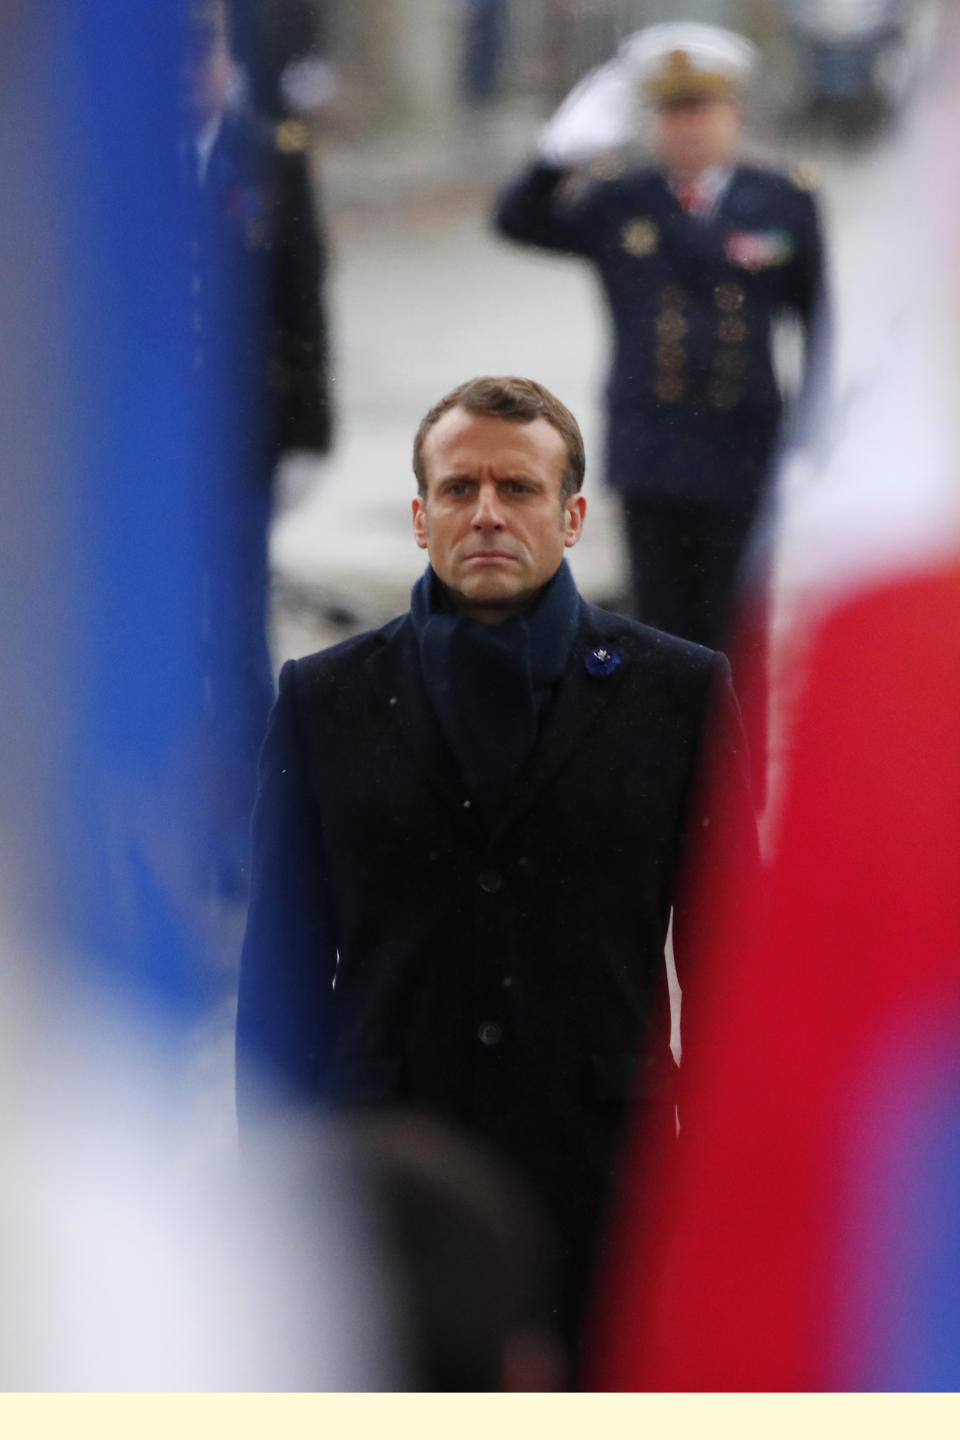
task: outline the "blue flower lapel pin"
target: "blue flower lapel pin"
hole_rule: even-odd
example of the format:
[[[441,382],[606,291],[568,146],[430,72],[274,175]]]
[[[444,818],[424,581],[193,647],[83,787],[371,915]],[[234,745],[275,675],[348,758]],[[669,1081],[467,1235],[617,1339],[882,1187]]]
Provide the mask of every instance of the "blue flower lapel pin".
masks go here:
[[[615,651],[602,647],[596,647],[589,652],[585,659],[585,667],[590,675],[598,677],[606,677],[612,674],[621,662],[621,656]]]

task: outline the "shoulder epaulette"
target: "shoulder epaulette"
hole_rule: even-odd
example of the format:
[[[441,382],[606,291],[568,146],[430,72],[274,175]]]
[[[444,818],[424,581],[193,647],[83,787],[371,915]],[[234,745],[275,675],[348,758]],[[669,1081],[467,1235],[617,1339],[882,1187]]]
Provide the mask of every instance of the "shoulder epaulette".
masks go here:
[[[288,119],[277,124],[274,133],[274,140],[277,150],[284,154],[291,154],[303,152],[307,149],[309,137],[306,125],[300,120]]]
[[[597,182],[610,181],[620,178],[624,173],[626,168],[622,159],[614,154],[607,154],[598,157],[589,163],[586,169],[586,173],[590,180]]]
[[[608,154],[576,167],[567,174],[559,186],[558,197],[563,204],[574,205],[588,192],[597,186],[617,179],[625,173],[626,167],[622,160],[615,155]]]
[[[819,177],[816,167],[809,163],[803,163],[794,167],[789,173],[789,177],[797,188],[806,191],[813,191],[817,186]]]

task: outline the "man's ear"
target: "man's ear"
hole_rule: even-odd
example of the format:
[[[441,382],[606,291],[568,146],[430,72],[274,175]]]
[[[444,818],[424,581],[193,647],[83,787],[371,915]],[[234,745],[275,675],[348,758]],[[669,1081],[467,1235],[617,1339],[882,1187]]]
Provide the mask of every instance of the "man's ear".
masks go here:
[[[586,499],[579,493],[566,500],[564,507],[564,541],[565,547],[570,547],[576,544],[581,536],[586,510]]]
[[[428,532],[425,503],[419,495],[414,497],[412,504],[413,533],[417,545],[421,548],[427,548],[428,542]]]

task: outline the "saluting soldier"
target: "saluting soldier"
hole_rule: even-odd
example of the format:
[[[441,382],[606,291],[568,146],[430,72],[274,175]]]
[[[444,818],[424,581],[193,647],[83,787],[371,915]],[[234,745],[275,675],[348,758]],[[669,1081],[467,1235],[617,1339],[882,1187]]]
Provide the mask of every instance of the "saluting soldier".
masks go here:
[[[585,76],[545,128],[535,161],[503,191],[495,221],[502,233],[521,242],[582,256],[595,266],[605,291],[614,330],[613,362],[608,385],[607,480],[623,497],[636,616],[651,625],[713,647],[722,644],[738,566],[769,473],[784,407],[772,360],[771,328],[777,316],[794,314],[803,325],[808,379],[822,326],[823,251],[817,207],[808,186],[783,174],[738,162],[741,94],[757,58],[751,42],[717,26],[670,23],[650,27],[627,40],[614,60]],[[637,135],[640,102],[652,108],[654,164],[626,169],[615,153]]]

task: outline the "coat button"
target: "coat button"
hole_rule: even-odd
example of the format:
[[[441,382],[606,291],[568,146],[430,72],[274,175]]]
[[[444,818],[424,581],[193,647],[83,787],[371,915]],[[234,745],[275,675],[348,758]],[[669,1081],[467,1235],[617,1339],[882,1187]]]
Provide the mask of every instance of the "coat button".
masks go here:
[[[477,1033],[479,1039],[483,1045],[490,1047],[498,1045],[502,1038],[502,1029],[496,1022],[486,1022],[479,1026]]]
[[[501,888],[502,882],[502,876],[497,870],[492,869],[480,871],[478,877],[478,883],[483,891],[490,894],[495,893]]]

